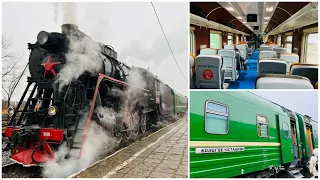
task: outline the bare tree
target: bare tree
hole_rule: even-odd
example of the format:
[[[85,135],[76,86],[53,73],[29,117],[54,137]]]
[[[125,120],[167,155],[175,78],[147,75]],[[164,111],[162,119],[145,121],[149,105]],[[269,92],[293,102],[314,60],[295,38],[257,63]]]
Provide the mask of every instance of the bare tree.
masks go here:
[[[20,76],[22,72],[21,68],[19,65],[20,60],[21,60],[23,55],[12,51],[12,44],[13,42],[11,38],[5,34],[2,34],[2,87],[3,97],[7,102],[8,108],[10,104],[10,101],[14,93],[14,91],[20,78]]]

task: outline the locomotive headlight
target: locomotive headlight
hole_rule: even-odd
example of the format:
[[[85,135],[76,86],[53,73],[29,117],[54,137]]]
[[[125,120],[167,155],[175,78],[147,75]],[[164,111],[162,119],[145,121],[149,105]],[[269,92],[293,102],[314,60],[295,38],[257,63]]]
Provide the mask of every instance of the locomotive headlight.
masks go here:
[[[48,110],[48,112],[49,116],[53,116],[56,115],[57,110],[54,106],[50,106]]]
[[[44,31],[42,31],[38,33],[37,38],[38,43],[40,43],[42,45],[46,44],[48,42],[49,38],[49,33]]]
[[[10,106],[7,110],[8,114],[10,117],[14,114],[14,110],[13,107]]]

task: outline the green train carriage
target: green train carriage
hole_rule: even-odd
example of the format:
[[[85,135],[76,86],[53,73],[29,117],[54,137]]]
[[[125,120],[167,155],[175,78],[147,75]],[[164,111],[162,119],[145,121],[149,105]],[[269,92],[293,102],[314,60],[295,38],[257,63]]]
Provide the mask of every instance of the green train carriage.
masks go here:
[[[310,156],[310,143],[308,140],[308,136],[304,130],[308,126],[311,130],[312,134],[316,134],[317,130],[317,123],[313,121],[308,122],[307,117],[293,112],[276,104],[248,92],[227,92],[190,92],[190,178],[200,177],[205,178],[221,178],[243,176],[256,176],[268,175],[276,173],[279,167],[283,166],[287,168],[294,167],[305,164]],[[317,135],[313,135],[311,140],[312,142],[312,148],[318,148]]]
[[[182,95],[183,94],[178,93],[177,91],[173,90],[174,96],[174,112],[177,117],[182,117],[186,114],[188,101],[187,97]]]

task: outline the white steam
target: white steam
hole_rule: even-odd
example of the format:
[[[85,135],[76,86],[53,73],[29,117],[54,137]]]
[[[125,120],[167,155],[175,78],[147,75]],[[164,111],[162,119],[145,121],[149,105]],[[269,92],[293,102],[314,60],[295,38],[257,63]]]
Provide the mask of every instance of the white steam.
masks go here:
[[[111,108],[108,108],[100,106],[100,107],[97,108],[97,111],[98,117],[101,123],[102,122],[105,126],[109,127],[113,126],[116,122],[116,118],[115,113]]]
[[[52,6],[54,15],[53,20],[56,25],[60,24],[58,22],[60,7],[60,3],[58,2],[52,2],[51,4]]]
[[[59,84],[60,91],[63,86],[70,84],[73,79],[78,79],[80,75],[87,71],[91,73],[96,73],[102,66],[101,48],[99,44],[95,42],[89,37],[78,38],[74,36],[69,36],[70,40],[69,51],[66,55],[66,63],[59,73],[57,77],[57,81]]]
[[[61,145],[59,149],[55,154],[55,159],[44,164],[44,168],[43,173],[44,177],[51,178],[61,178],[66,177],[88,167],[98,159],[101,154],[111,150],[114,148],[114,145],[112,137],[109,137],[105,131],[99,126],[96,123],[92,122],[89,131],[87,138],[83,147],[82,156],[81,154],[81,159],[77,159],[71,158],[67,159],[63,158],[68,154],[69,149],[67,148],[66,144]]]
[[[63,24],[77,24],[77,7],[75,2],[64,2],[62,7],[63,9]]]

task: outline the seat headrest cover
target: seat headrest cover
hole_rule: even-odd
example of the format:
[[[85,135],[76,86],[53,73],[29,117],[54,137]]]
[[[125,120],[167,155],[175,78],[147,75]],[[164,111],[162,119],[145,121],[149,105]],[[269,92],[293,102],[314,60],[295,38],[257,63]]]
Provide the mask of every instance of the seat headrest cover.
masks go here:
[[[261,59],[260,58],[259,63],[268,62],[274,63],[285,64],[287,67],[287,63],[285,61],[281,61],[278,59]]]
[[[236,52],[233,50],[227,49],[223,49],[218,51],[218,55],[224,56],[227,55],[231,56],[235,56]]]
[[[263,75],[259,75],[256,81],[256,89],[313,89],[313,87],[311,83],[308,79],[304,77],[291,75],[279,74],[261,74]]]
[[[218,55],[205,55],[201,54],[197,56],[196,59],[208,57],[210,58],[222,60],[222,56]]]
[[[260,51],[259,58],[259,59],[268,58],[277,58],[277,53],[274,51],[267,50],[265,51]]]
[[[234,50],[235,49],[235,45],[226,45],[225,44],[224,49],[230,49]]]
[[[295,66],[318,66],[318,64],[310,64],[298,63],[294,63],[290,65],[290,69]]]
[[[207,55],[213,54],[217,54],[218,49],[210,48],[204,48],[206,49],[202,49],[200,50],[200,54],[209,54]]]

